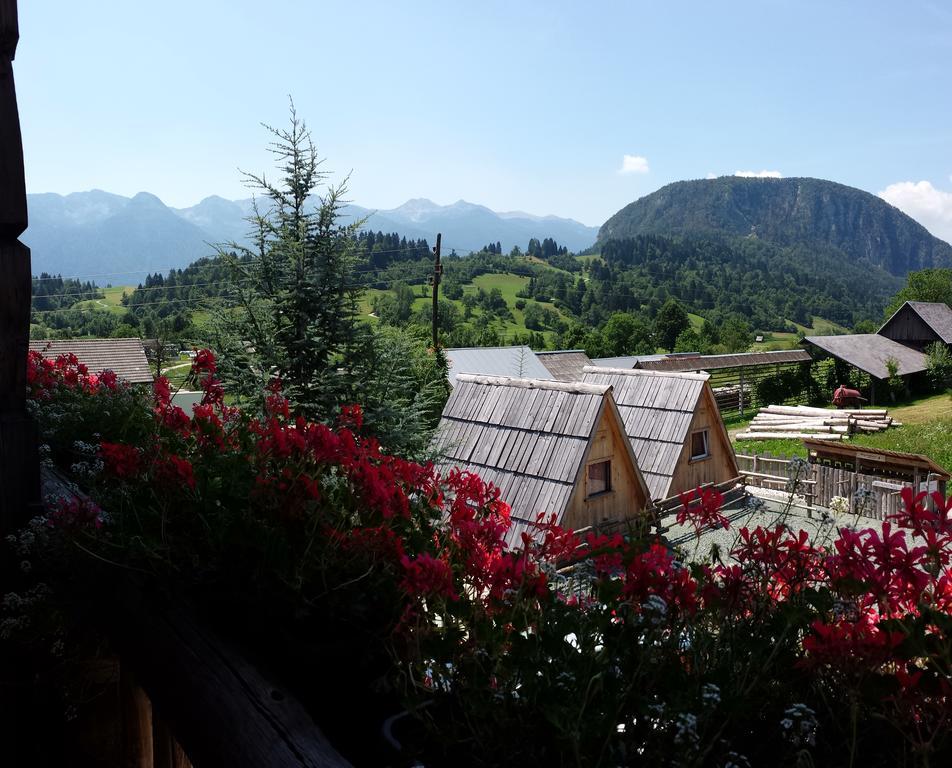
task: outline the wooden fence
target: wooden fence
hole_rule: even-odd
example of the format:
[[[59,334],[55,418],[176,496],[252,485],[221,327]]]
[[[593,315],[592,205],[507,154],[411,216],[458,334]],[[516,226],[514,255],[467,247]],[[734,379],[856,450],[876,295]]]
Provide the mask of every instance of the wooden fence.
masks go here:
[[[899,481],[856,472],[847,468],[833,467],[817,464],[809,464],[798,480],[798,493],[805,496],[808,507],[816,506],[828,508],[836,496],[848,501],[848,513],[881,520],[897,513],[902,503],[901,492],[904,487],[912,487],[912,483]],[[738,467],[747,478],[747,485],[774,490],[789,490],[796,471],[793,458],[768,454],[753,455],[737,454]],[[935,490],[935,484],[920,483],[918,490]]]

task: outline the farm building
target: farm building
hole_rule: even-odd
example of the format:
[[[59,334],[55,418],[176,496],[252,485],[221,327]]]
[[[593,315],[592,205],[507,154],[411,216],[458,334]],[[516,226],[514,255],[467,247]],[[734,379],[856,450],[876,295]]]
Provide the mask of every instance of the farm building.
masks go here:
[[[850,334],[852,335],[806,337],[805,341],[812,345],[822,354],[826,354],[846,363],[869,375],[871,379],[883,381],[889,378],[887,362],[891,357],[898,365],[898,374],[903,377],[926,370],[927,357],[922,352],[878,334]]]
[[[510,504],[513,525],[508,534],[509,546],[519,546],[522,532],[531,527],[539,513],[554,514],[561,525],[575,529],[637,516],[649,504],[649,493],[624,430],[623,422],[613,399],[611,385],[461,374],[445,407],[433,444],[443,467],[458,467],[475,473],[500,488],[504,500]]]
[[[736,412],[743,416],[745,409],[771,404],[762,400],[802,401],[808,378],[803,369],[813,360],[805,350],[790,350],[721,354],[717,355],[681,354],[664,355],[638,361],[634,368],[662,372],[680,372],[711,373],[710,383],[719,409],[722,414]],[[766,380],[783,380],[787,395],[779,398],[776,391],[770,391],[766,398],[757,396],[761,392],[768,394],[768,385],[761,385]]]
[[[656,372],[652,371],[587,367],[582,381],[591,384],[610,385],[638,464],[654,501],[662,500],[708,483],[719,484],[738,477],[739,473],[731,444],[706,374]]]
[[[890,317],[878,331],[879,335],[921,351],[928,345],[934,342],[941,342],[947,345],[952,345],[952,308],[944,303],[916,302],[907,301]]]
[[[868,376],[868,401],[875,404],[877,381],[884,392],[882,383],[889,378],[887,361],[894,360],[897,365],[897,375],[906,380],[926,370],[928,357],[922,352],[930,343],[939,342],[952,346],[952,308],[943,303],[917,302],[907,301],[886,321],[876,334],[855,334],[835,336],[808,336],[803,340],[813,346],[820,356],[832,357]]]
[[[74,354],[80,363],[85,364],[91,373],[96,373],[106,370],[111,370],[121,379],[133,384],[151,384],[154,379],[148,363],[141,338],[118,338],[109,339],[32,340],[29,344],[29,349],[49,358],[54,358],[64,354]]]
[[[520,377],[539,379],[553,379],[554,377],[531,349],[527,346],[451,348],[445,350],[449,367],[448,378],[451,386],[455,386],[456,378],[459,373],[499,376]]]
[[[584,367],[592,365],[592,361],[583,350],[561,350],[559,351],[542,351],[534,353],[549,372],[552,377],[560,381],[580,381]]]

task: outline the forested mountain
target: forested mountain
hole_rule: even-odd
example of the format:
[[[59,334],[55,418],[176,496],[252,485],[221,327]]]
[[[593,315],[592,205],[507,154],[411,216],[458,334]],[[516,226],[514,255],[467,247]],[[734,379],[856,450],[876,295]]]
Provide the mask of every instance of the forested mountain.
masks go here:
[[[686,181],[672,183],[626,206],[608,220],[599,230],[598,243],[650,234],[755,238],[782,247],[817,248],[842,255],[841,274],[857,278],[866,267],[877,267],[900,278],[911,271],[933,267],[952,266],[952,246],[935,237],[913,219],[871,193],[832,182],[810,178],[747,178],[728,176],[715,179]],[[808,266],[797,259],[794,266]]]
[[[597,304],[606,310],[626,310],[648,308],[651,314],[667,297],[675,297],[690,311],[716,321],[736,313],[761,330],[784,330],[791,322],[809,326],[814,315],[850,328],[859,321],[879,319],[886,303],[903,282],[879,267],[843,265],[842,251],[823,245],[781,247],[756,238],[702,237],[665,237],[657,235],[642,235],[638,237],[608,240],[601,244],[601,261],[593,261],[590,267],[591,279],[599,284],[603,293]]]

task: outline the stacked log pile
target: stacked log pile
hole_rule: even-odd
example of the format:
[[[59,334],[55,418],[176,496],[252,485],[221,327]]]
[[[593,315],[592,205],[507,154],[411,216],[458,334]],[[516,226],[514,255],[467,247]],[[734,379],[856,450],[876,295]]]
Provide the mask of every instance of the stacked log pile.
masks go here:
[[[810,438],[838,441],[853,434],[878,432],[901,424],[890,417],[886,409],[847,409],[835,410],[802,406],[771,405],[761,409],[751,422],[747,431],[736,435],[737,440],[801,439]]]

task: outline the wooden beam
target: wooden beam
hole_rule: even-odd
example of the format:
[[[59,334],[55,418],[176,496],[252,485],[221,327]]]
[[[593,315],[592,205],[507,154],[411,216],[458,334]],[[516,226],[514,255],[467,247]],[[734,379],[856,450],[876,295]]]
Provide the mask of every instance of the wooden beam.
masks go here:
[[[135,584],[120,579],[110,609],[103,618],[119,649],[123,665],[129,664],[157,711],[186,752],[194,768],[344,768],[350,765],[331,745],[299,701],[283,686],[265,677],[239,653],[178,605],[163,604],[159,598],[144,594]]]
[[[35,427],[26,412],[26,358],[28,349],[31,296],[31,265],[29,249],[16,239],[27,227],[27,209],[21,138],[12,65],[19,38],[16,0],[0,0],[0,535],[27,520],[31,512],[30,507],[39,504],[39,467]]]
[[[16,0],[0,0],[0,242],[14,241],[27,227],[27,209],[22,145],[12,64],[19,39]]]
[[[151,703],[145,692],[137,683],[133,674],[126,664],[121,663],[119,684],[120,696],[121,722],[122,768],[154,768],[153,753],[153,728]]]

